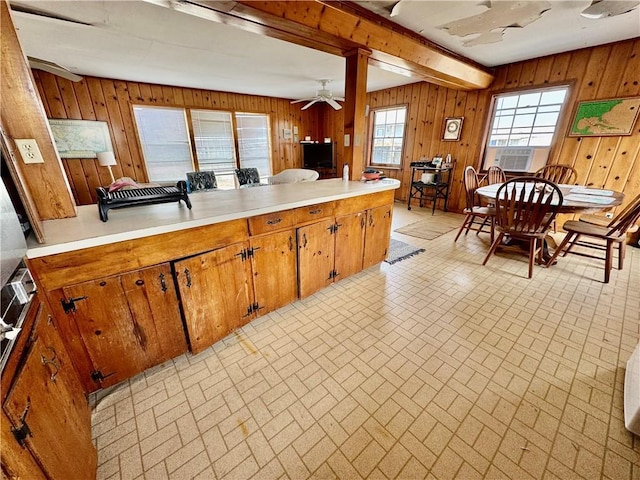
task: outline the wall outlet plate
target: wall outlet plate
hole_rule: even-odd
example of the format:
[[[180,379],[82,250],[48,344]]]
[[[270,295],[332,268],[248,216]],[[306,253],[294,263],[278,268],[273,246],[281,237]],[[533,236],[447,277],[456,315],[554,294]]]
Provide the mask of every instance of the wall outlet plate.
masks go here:
[[[14,139],[16,145],[25,164],[45,163],[35,139]]]

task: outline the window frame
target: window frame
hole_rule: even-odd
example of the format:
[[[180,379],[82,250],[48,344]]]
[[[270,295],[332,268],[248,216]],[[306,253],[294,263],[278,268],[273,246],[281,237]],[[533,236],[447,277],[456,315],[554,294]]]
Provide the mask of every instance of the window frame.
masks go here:
[[[405,152],[407,139],[407,128],[409,116],[409,104],[395,104],[397,105],[379,106],[370,108],[368,123],[368,130],[367,139],[368,143],[367,148],[367,166],[391,169],[401,169],[403,164],[403,160],[405,156]],[[375,128],[374,124],[375,120],[375,114],[381,111],[398,110],[403,109],[405,110],[405,118],[403,130],[402,144],[400,154],[400,159],[398,163],[379,163],[373,162],[374,136]]]
[[[553,158],[557,150],[559,141],[562,137],[562,133],[567,129],[569,106],[574,103],[574,92],[575,80],[570,81],[563,81],[535,86],[526,86],[509,89],[498,90],[490,93],[488,101],[488,113],[485,119],[485,125],[479,161],[479,170],[484,171],[489,168],[487,152],[488,148],[501,148],[499,147],[490,147],[489,142],[493,125],[498,97],[505,95],[514,94],[523,95],[521,94],[540,92],[557,89],[563,87],[567,89],[564,101],[558,112],[558,118],[549,147],[521,147],[525,148],[544,149],[548,150],[547,158],[542,166],[547,165],[550,159]],[[516,172],[525,174],[533,172],[530,168],[529,172]],[[518,146],[507,146],[505,147],[518,148]]]

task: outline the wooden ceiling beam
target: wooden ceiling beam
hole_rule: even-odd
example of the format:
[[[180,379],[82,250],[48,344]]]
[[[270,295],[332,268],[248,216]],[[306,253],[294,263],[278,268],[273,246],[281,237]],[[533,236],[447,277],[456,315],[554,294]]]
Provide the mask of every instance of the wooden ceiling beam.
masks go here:
[[[198,5],[217,12],[225,23],[308,47],[343,56],[357,48],[371,50],[370,63],[392,71],[400,71],[419,79],[457,89],[470,90],[487,88],[493,80],[493,75],[475,64],[448,53],[439,48],[402,33],[370,18],[359,16],[355,10],[346,7],[340,2],[316,0],[286,1],[267,1],[241,0],[234,2],[219,2],[211,0],[188,0],[187,5]]]

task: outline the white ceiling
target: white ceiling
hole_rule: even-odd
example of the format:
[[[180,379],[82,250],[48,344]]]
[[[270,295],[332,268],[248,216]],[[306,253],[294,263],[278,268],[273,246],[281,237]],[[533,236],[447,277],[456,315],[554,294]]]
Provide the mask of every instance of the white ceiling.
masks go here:
[[[75,73],[109,78],[296,99],[313,95],[320,85],[315,81],[326,78],[333,82],[328,86],[336,96],[343,96],[345,63],[342,58],[252,33],[143,1],[116,1],[108,0],[62,1],[21,0],[11,2],[12,6],[25,7],[89,24],[85,25],[14,11],[14,18],[19,38],[26,55],[63,65]],[[459,38],[437,27],[449,22],[487,11],[480,1],[401,1],[392,20],[459,54],[489,66],[640,36],[640,13],[638,9],[620,16],[588,21],[579,14],[591,1],[550,2],[551,8],[538,20],[522,28],[506,28],[502,42],[466,47],[462,43],[477,35]],[[369,66],[367,91],[372,91],[417,81]],[[380,8],[397,2],[360,2],[363,6],[385,12]],[[508,2],[513,5],[533,2]]]

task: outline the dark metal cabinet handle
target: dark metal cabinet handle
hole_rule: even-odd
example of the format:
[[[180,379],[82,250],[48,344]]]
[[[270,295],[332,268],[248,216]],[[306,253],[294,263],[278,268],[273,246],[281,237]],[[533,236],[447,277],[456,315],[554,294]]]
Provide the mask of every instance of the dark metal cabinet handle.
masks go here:
[[[167,291],[167,287],[165,277],[166,276],[162,273],[160,273],[159,276],[160,283],[162,292],[166,292]]]
[[[55,369],[55,370],[50,376],[51,381],[54,382],[56,381],[56,378],[59,371],[59,367],[57,361],[57,355],[55,350],[53,347],[47,346],[46,348],[52,352],[52,358],[48,359],[43,355],[41,355],[41,361],[44,366],[48,365],[52,365]]]
[[[187,283],[186,284],[187,287],[190,288],[192,284],[191,279],[190,271],[189,270],[185,268],[184,273],[185,274]]]
[[[374,221],[373,219],[373,215],[370,215],[369,218],[369,226],[373,226]]]
[[[291,234],[289,237],[289,250],[292,251],[293,249],[293,240]]]
[[[312,215],[318,214],[322,212],[322,209],[316,209],[311,211],[308,213]]]
[[[307,241],[306,234],[303,234],[303,248],[306,248],[307,244]]]
[[[138,286],[143,286],[144,284],[144,280],[140,279],[136,280],[135,284]]]
[[[275,225],[281,222],[282,220],[281,218],[277,218],[277,219],[270,220],[265,223],[268,225]]]

